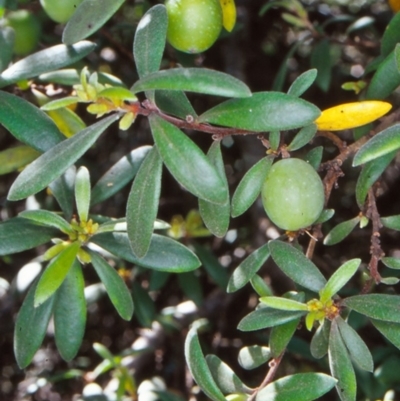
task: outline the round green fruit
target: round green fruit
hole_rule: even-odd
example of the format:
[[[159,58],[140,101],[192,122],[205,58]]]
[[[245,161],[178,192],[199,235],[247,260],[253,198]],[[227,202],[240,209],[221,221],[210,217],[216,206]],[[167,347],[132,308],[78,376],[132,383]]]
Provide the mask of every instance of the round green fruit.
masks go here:
[[[168,16],[168,23],[167,38],[170,44],[175,48],[183,52],[190,53],[199,53],[204,51],[211,47],[218,37],[222,28],[222,11],[219,0],[167,0],[165,4]]]
[[[284,230],[295,231],[309,226],[314,223],[321,213],[324,205],[324,189],[323,184],[319,176],[312,166],[302,160],[293,158],[280,160],[271,167],[262,189],[262,201],[266,212],[271,221],[277,226]]]
[[[13,53],[18,56],[24,56],[35,50],[38,44],[41,30],[41,26],[39,22],[33,14],[27,10],[19,10],[17,11],[9,12],[6,17],[9,25],[14,29],[15,34],[13,50]]]
[[[83,0],[40,0],[40,2],[47,15],[54,21],[60,23],[66,23],[71,17],[77,8]]]

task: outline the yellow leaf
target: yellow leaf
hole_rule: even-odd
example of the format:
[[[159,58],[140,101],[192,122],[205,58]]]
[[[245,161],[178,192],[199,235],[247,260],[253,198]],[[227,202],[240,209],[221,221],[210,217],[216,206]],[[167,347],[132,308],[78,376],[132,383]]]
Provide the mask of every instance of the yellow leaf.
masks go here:
[[[236,21],[236,6],[234,0],[220,0],[223,16],[223,26],[228,32],[232,31],[235,25]]]
[[[394,12],[396,12],[400,11],[400,0],[389,0],[389,4],[391,8]]]
[[[381,101],[363,101],[359,102],[349,103],[336,106],[322,111],[321,115],[315,122],[315,123],[320,131],[336,131],[355,128],[365,125],[378,119],[390,111],[393,106],[389,103]]]

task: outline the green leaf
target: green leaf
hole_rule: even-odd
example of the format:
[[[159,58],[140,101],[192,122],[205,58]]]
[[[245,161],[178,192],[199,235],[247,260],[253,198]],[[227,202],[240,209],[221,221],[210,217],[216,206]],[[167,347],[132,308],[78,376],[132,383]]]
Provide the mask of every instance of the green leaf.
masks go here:
[[[315,124],[311,124],[302,128],[296,135],[288,146],[287,149],[289,151],[295,151],[303,147],[309,143],[314,137],[317,131],[317,128]]]
[[[185,356],[186,362],[193,377],[196,382],[205,394],[213,401],[225,401],[225,398],[215,382],[202,352],[199,341],[196,329],[192,328],[188,333],[185,342]]]
[[[355,218],[340,223],[331,230],[325,237],[323,243],[329,246],[334,245],[340,242],[350,234],[360,221],[360,216],[356,216]]]
[[[311,66],[317,70],[318,74],[315,81],[317,85],[323,92],[327,92],[330,86],[332,75],[332,65],[330,53],[331,42],[327,39],[322,39],[313,49],[311,55],[310,62]]]
[[[399,73],[400,73],[400,45],[398,44],[397,43],[395,50],[395,56],[396,66]]]
[[[387,322],[379,320],[371,319],[370,319],[372,324],[373,324],[378,331],[390,342],[399,349],[400,349],[400,324],[398,323]]]
[[[222,204],[226,202],[228,194],[224,183],[219,174],[198,146],[181,131],[176,127],[157,116],[151,115],[149,118],[154,140],[157,146],[159,152],[167,168],[178,182],[190,192],[196,196],[213,203]]]
[[[124,281],[118,274],[115,269],[108,264],[97,252],[89,251],[92,260],[92,264],[97,274],[104,285],[111,301],[119,314],[123,319],[128,321],[132,318],[134,307],[132,297]]]
[[[295,282],[308,289],[315,292],[319,292],[326,284],[326,280],[318,269],[302,252],[290,245],[281,241],[276,240],[269,242],[269,247],[272,257],[277,265],[285,274]]]
[[[239,364],[246,370],[251,370],[256,368],[260,366],[272,358],[272,356],[269,348],[264,346],[255,345],[249,346],[244,347],[239,351],[238,360]]]
[[[262,297],[261,296],[260,301],[271,308],[276,309],[288,311],[308,311],[308,308],[306,304],[291,299],[287,299],[279,297],[272,296],[268,296],[266,297]]]
[[[65,27],[62,38],[63,43],[67,45],[71,45],[81,40],[86,38],[103,26],[116,12],[124,2],[124,0],[114,0],[110,2],[109,0],[84,0],[77,8]]]
[[[85,330],[86,320],[86,302],[84,294],[84,280],[81,267],[76,259],[63,283],[60,287],[56,294],[56,299],[54,309],[55,340],[59,352],[64,360],[69,361],[75,357],[79,349],[82,342]]]
[[[206,122],[214,124],[257,132],[287,130],[302,127],[311,124],[320,114],[320,110],[315,106],[310,103],[296,97],[278,92],[260,92],[253,94],[250,98],[233,99],[226,101],[207,111],[199,117],[199,122]]]
[[[12,59],[13,53],[13,46],[15,37],[15,33],[14,29],[3,25],[0,31],[0,50],[1,48],[0,57],[0,73],[5,70],[8,66]]]
[[[36,289],[36,283],[30,289],[21,307],[16,320],[14,332],[14,352],[18,366],[22,369],[28,366],[32,360],[34,355],[41,345],[47,330],[48,325],[53,311],[54,297],[51,297],[41,305],[37,307],[34,306],[34,297]]]
[[[354,157],[353,166],[358,166],[400,149],[400,124],[396,124],[384,130],[372,138],[361,147]]]
[[[273,131],[269,133],[269,136],[270,148],[275,151],[279,148],[281,142],[281,138],[282,136],[280,131]]]
[[[355,373],[350,358],[349,354],[344,343],[338,327],[337,320],[332,320],[329,342],[329,363],[332,376],[337,379],[336,389],[339,396],[342,401],[356,401],[356,393],[357,387]]]
[[[118,119],[118,115],[112,115],[101,120],[76,134],[76,135],[56,145],[29,165],[16,179],[10,189],[8,197],[9,200],[20,200],[38,192],[43,189],[62,174],[92,146],[98,138],[112,123]]]
[[[342,338],[352,359],[362,369],[373,373],[374,365],[372,356],[366,344],[354,329],[339,316],[334,320],[336,321]]]
[[[232,198],[232,217],[237,217],[247,211],[260,194],[262,188],[273,161],[274,160],[268,157],[264,157],[250,168],[243,177],[235,191],[235,192]]]
[[[228,229],[230,220],[230,214],[229,191],[228,182],[226,176],[224,164],[221,151],[220,141],[214,141],[209,150],[207,156],[209,160],[219,174],[227,194],[227,199],[225,203],[221,205],[216,205],[218,204],[208,202],[202,199],[199,199],[199,211],[205,225],[216,237],[223,237],[226,233]]]
[[[156,91],[155,96],[155,102],[159,108],[168,114],[174,115],[182,119],[185,119],[189,116],[196,118],[197,116],[196,112],[187,97],[185,93],[180,91],[164,91]]]
[[[134,281],[132,284],[132,291],[133,303],[135,306],[135,315],[142,327],[146,327],[151,328],[152,324],[155,319],[156,315],[156,308],[154,302],[150,296],[147,289],[146,291],[138,282]]]
[[[245,385],[243,383],[230,367],[215,355],[206,355],[206,361],[209,368],[212,376],[219,388],[224,394],[237,393],[244,393],[251,394],[251,389]]]
[[[59,231],[53,228],[43,226],[20,217],[16,217],[0,223],[0,256],[21,252],[30,249],[48,242],[57,235],[59,235]]]
[[[356,272],[361,263],[361,259],[353,259],[348,261],[339,267],[332,275],[329,279],[325,286],[319,292],[320,296],[320,300],[324,303],[330,299],[340,291],[348,282],[353,276]]]
[[[77,96],[69,96],[63,98],[50,101],[41,106],[41,110],[46,111],[56,110],[78,103],[79,99]]]
[[[195,272],[191,271],[191,272],[182,273],[178,275],[177,279],[178,279],[179,286],[188,299],[192,300],[196,305],[196,306],[201,307],[203,304],[203,289],[199,277]]]
[[[393,215],[395,216],[381,217],[381,221],[384,227],[385,227],[398,231],[400,231],[400,215]]]
[[[379,65],[378,69],[373,76],[371,81],[368,87],[366,95],[366,99],[376,100],[380,99],[384,99],[390,95],[400,84],[400,72],[397,67],[395,51],[394,49]]]
[[[316,170],[318,170],[322,160],[323,151],[323,147],[321,145],[310,150],[306,155],[304,159],[307,162]]]
[[[73,230],[70,225],[66,220],[56,213],[45,210],[25,210],[19,214],[19,218],[20,217],[31,220],[42,225],[58,229],[67,234],[73,232]]]
[[[134,40],[133,50],[136,68],[138,72],[139,77],[144,77],[149,74],[159,70],[165,46],[168,21],[165,5],[159,4],[149,9],[141,19],[137,27]]]
[[[287,93],[290,95],[294,96],[299,97],[313,84],[317,76],[317,69],[314,68],[307,71],[299,75],[291,85]]]
[[[94,50],[97,44],[87,41],[82,41],[71,46],[61,45],[50,47],[35,53],[20,60],[4,71],[0,75],[0,87],[2,87],[25,79],[29,79],[40,75],[47,72],[56,70],[65,66],[70,65],[83,58]]]
[[[81,222],[87,222],[88,218],[90,203],[91,188],[90,181],[90,176],[89,172],[86,167],[82,166],[78,170],[76,175],[75,184],[75,198],[77,209],[78,215]]]
[[[251,313],[247,315],[239,322],[238,329],[242,331],[253,331],[263,329],[280,325],[299,318],[305,315],[307,313],[303,311],[284,311],[267,307],[260,307],[260,308]]]
[[[7,174],[21,169],[34,160],[41,154],[30,146],[20,145],[5,150],[0,152],[0,175]]]
[[[369,162],[364,165],[362,170],[358,178],[356,186],[356,199],[358,204],[360,208],[362,208],[369,190],[372,186],[375,183],[391,162],[395,156],[397,152],[394,151],[376,159]]]
[[[385,257],[381,259],[382,263],[384,263],[384,265],[392,269],[396,269],[399,270],[400,268],[400,260],[399,258],[389,257]]]
[[[257,272],[263,265],[270,256],[269,244],[267,243],[253,252],[243,261],[240,264],[234,271],[228,283],[227,292],[230,293],[234,292],[238,290],[248,283]]]
[[[258,392],[256,399],[256,401],[311,401],[317,399],[328,392],[335,386],[336,380],[330,376],[320,373],[300,373],[288,376],[287,376],[277,380],[269,384]]]
[[[145,256],[149,248],[153,231],[154,222],[156,218],[158,209],[161,187],[162,161],[158,152],[157,147],[154,146],[147,154],[141,165],[131,188],[127,203],[126,217],[127,219],[127,231],[133,253],[140,258]]]
[[[63,250],[54,258],[50,262],[40,278],[36,289],[34,302],[34,306],[37,307],[44,303],[49,297],[53,295],[56,290],[60,287],[74,262],[81,245],[77,242],[74,242]]]
[[[71,220],[74,207],[74,188],[76,173],[76,166],[71,166],[67,171],[58,178],[48,185],[53,195],[56,199],[62,210],[66,219]]]
[[[343,305],[357,312],[374,319],[397,323],[400,323],[400,310],[399,306],[400,302],[400,296],[384,294],[367,294],[363,295],[358,295],[346,298],[343,302]]]
[[[40,152],[45,152],[57,144],[65,139],[53,121],[42,111],[32,104],[22,98],[6,92],[0,91],[0,122],[15,138]]]
[[[321,214],[318,218],[314,223],[314,225],[317,224],[321,224],[331,219],[335,213],[335,210],[333,209],[324,209],[321,213]]]
[[[270,287],[265,281],[264,279],[257,274],[255,274],[250,281],[251,285],[256,292],[260,297],[263,296],[268,296],[273,295],[273,293]]]
[[[132,252],[127,234],[125,233],[104,233],[92,237],[91,242],[95,243],[113,254],[125,260],[143,267],[168,272],[174,272],[179,273],[194,270],[200,266],[200,262],[196,255],[189,249],[183,245],[167,237],[153,234],[149,249],[145,257],[140,259],[135,256]]]
[[[123,157],[108,170],[98,181],[92,189],[91,198],[91,204],[93,205],[101,202],[109,198],[118,192],[134,178],[147,154],[152,148],[151,146],[145,145],[132,150],[129,154]]]
[[[331,326],[331,322],[324,318],[323,324],[319,326],[311,340],[310,349],[311,353],[314,358],[319,359],[323,358],[328,352],[329,340],[329,335]]]
[[[398,13],[393,16],[393,17],[387,26],[381,39],[381,54],[386,57],[396,47],[397,43],[400,43],[400,14]]]

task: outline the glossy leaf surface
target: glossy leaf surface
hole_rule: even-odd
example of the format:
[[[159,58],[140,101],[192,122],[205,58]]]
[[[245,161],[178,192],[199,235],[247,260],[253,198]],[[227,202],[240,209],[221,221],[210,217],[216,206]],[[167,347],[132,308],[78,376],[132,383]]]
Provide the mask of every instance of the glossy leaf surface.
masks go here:
[[[400,260],[399,258],[389,257],[385,257],[381,259],[382,263],[384,263],[384,265],[392,269],[400,270]]]
[[[319,326],[311,340],[310,349],[312,356],[317,359],[323,358],[328,352],[329,341],[330,329],[331,325],[330,320],[324,319],[323,324]]]
[[[123,259],[140,266],[162,271],[167,272],[183,272],[193,270],[200,266],[200,261],[194,253],[186,247],[179,243],[167,237],[153,234],[149,249],[145,257],[140,259],[135,256],[132,252],[127,234],[125,233],[107,233],[94,236],[91,241],[102,247],[111,253]]]
[[[362,146],[356,154],[353,161],[353,166],[357,166],[378,158],[394,151],[397,151],[400,147],[400,124],[396,124],[382,131],[371,139],[366,143]]]
[[[269,244],[265,244],[253,252],[244,260],[240,264],[233,272],[228,284],[227,291],[229,293],[234,292],[238,290],[248,283],[270,256]]]
[[[199,117],[199,121],[229,127],[233,127],[256,132],[287,130],[309,125],[320,115],[319,109],[310,103],[296,97],[277,92],[261,92],[253,94],[250,98],[233,99],[226,101],[207,111]]]
[[[381,42],[381,54],[386,57],[395,48],[397,43],[400,43],[400,13],[396,13],[393,17],[387,26],[382,37]]]
[[[235,192],[232,198],[232,217],[237,217],[247,211],[257,198],[260,195],[261,189],[264,183],[273,161],[274,160],[265,156],[250,168],[243,177],[235,191]]]
[[[58,351],[64,360],[69,361],[75,357],[79,349],[82,342],[85,330],[86,320],[86,302],[84,294],[84,288],[85,284],[80,264],[75,260],[68,274],[56,294],[56,298],[54,308],[55,339]]]
[[[227,74],[214,70],[202,68],[172,68],[174,69],[163,70],[147,75],[138,81],[132,86],[131,90],[136,93],[148,90],[174,90],[200,93],[218,96],[231,97],[251,97],[250,89],[241,81]]]
[[[280,269],[290,278],[295,282],[312,291],[318,292],[323,288],[326,283],[326,280],[316,266],[301,252],[289,244],[277,240],[269,242],[269,246],[272,257]]]
[[[315,124],[311,124],[302,128],[296,135],[288,146],[287,149],[289,151],[294,151],[299,149],[303,147],[309,143],[313,138],[317,132],[317,128]]]
[[[56,145],[29,165],[17,178],[10,189],[8,197],[9,200],[20,200],[38,192],[43,189],[63,173],[91,147],[98,138],[118,117],[114,115],[105,118],[82,131],[70,138]]]
[[[147,153],[146,157],[141,165],[131,188],[127,203],[126,217],[127,219],[127,229],[128,235],[133,252],[137,257],[141,258],[145,256],[149,248],[153,231],[154,222],[156,218],[158,209],[161,186],[162,161],[155,146]]]
[[[225,401],[225,398],[221,391],[215,382],[202,352],[196,329],[192,328],[188,333],[185,342],[185,354],[186,362],[193,377],[196,382],[205,394],[213,401]]]
[[[91,188],[89,171],[83,166],[78,169],[76,176],[75,183],[75,200],[78,214],[80,221],[86,222],[88,218],[90,203]]]
[[[69,223],[63,218],[59,214],[45,210],[25,210],[18,215],[24,218],[46,226],[55,228],[60,230],[65,233],[69,233],[73,231]]]
[[[66,219],[69,220],[72,218],[72,214],[75,206],[74,203],[74,188],[76,173],[76,166],[72,166],[65,171],[60,177],[48,185],[53,195],[56,199],[62,210]]]
[[[187,116],[197,117],[197,114],[190,102],[185,93],[181,91],[171,91],[163,90],[161,91],[156,91],[155,96],[155,101],[158,107],[162,110],[167,113],[181,118],[186,120]]]
[[[124,281],[118,274],[115,269],[108,264],[105,259],[100,256],[97,252],[90,251],[93,266],[97,274],[104,285],[111,301],[121,317],[126,320],[130,320],[133,314],[134,307],[132,297]]]
[[[40,152],[45,152],[57,144],[65,139],[53,121],[42,111],[22,98],[6,92],[0,91],[0,122],[15,138]]]
[[[81,40],[86,38],[103,26],[114,14],[124,2],[124,0],[114,0],[110,2],[109,0],[84,0],[77,8],[64,29],[62,40],[66,45],[71,45]]]
[[[291,85],[288,91],[288,94],[293,96],[300,97],[314,82],[316,78],[318,73],[317,69],[314,68],[307,71],[299,75]]]
[[[340,242],[350,234],[360,221],[360,217],[356,216],[355,218],[340,223],[331,230],[325,237],[323,241],[324,245],[334,245]]]
[[[28,366],[34,355],[41,345],[47,330],[48,325],[52,314],[54,302],[54,297],[50,297],[48,300],[38,307],[34,307],[34,297],[36,289],[36,283],[30,289],[19,311],[15,325],[14,334],[14,353],[19,367],[22,369]]]
[[[196,196],[213,203],[224,204],[229,196],[225,185],[219,174],[198,146],[181,131],[176,127],[157,116],[150,116],[149,119],[154,139],[160,154],[167,168],[179,183]]]
[[[118,192],[133,179],[147,154],[152,147],[145,145],[132,150],[129,154],[123,157],[108,170],[98,181],[92,189],[91,198],[91,204],[93,205],[103,201],[109,198]]]
[[[243,368],[247,370],[251,370],[256,368],[260,366],[270,360],[272,356],[269,348],[264,346],[255,345],[251,346],[247,346],[242,348],[241,349],[238,356],[238,362]]]
[[[217,204],[208,202],[202,199],[199,199],[199,211],[205,225],[216,237],[223,237],[226,233],[228,229],[230,220],[230,208],[229,195],[224,204],[219,205]],[[208,152],[207,157],[220,176],[221,180],[224,184],[225,190],[229,194],[228,182],[226,176],[224,164],[221,151],[221,146],[220,141],[214,141],[211,146]]]
[[[269,296],[266,297],[262,297],[261,296],[260,301],[271,308],[276,309],[287,311],[308,311],[308,308],[306,304],[290,299],[286,299],[281,297]]]
[[[400,215],[393,215],[395,216],[382,217],[381,220],[383,226],[397,231],[400,231]]]
[[[32,78],[44,73],[62,68],[75,62],[83,58],[94,50],[97,44],[87,41],[83,41],[70,46],[62,45],[58,45],[44,49],[22,59],[15,63],[9,68],[0,74],[0,87],[26,79]]]

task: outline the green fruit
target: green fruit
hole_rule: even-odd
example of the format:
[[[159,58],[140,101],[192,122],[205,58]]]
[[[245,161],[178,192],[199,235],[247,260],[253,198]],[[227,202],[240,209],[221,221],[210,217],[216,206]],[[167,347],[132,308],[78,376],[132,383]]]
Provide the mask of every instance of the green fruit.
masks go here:
[[[41,25],[34,15],[27,10],[19,10],[17,11],[9,12],[6,17],[9,25],[15,30],[15,36],[13,49],[13,53],[18,56],[23,56],[28,54],[35,50],[39,41],[41,29]]]
[[[281,160],[274,164],[271,168],[264,183],[262,190],[262,199],[265,210],[271,221],[277,226],[285,230],[294,231],[310,226],[320,215],[322,211],[324,203],[324,188],[321,179],[312,166],[300,159],[291,158]]]
[[[77,8],[83,0],[40,0],[41,5],[49,17],[54,21],[60,23],[66,23],[71,17]]]
[[[167,0],[165,4],[167,9],[168,19],[168,25],[167,38],[170,44],[177,49],[183,52],[192,53],[199,53],[208,49],[217,39],[220,33],[222,26],[222,11],[219,0]]]

